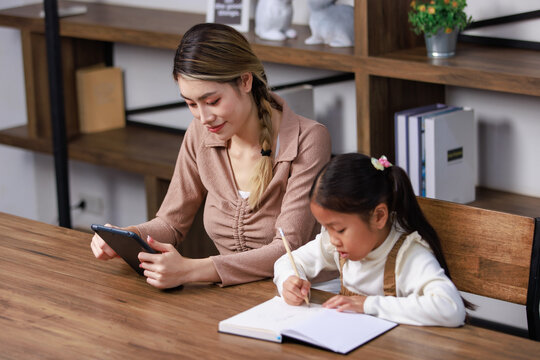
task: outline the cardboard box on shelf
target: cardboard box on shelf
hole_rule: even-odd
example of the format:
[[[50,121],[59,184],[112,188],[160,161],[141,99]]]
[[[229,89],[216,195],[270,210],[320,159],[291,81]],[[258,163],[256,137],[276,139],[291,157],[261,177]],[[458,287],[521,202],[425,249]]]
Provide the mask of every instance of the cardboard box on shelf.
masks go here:
[[[77,92],[77,96],[79,112],[80,133],[91,133],[124,127],[125,123],[123,76],[122,69],[117,67],[92,66],[87,68],[82,68],[76,71]]]

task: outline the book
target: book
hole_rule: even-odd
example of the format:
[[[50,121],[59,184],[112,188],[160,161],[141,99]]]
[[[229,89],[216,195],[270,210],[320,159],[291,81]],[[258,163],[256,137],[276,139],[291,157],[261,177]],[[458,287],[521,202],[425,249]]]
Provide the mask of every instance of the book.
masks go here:
[[[418,196],[425,196],[423,183],[424,149],[424,135],[424,120],[426,117],[441,113],[453,111],[459,108],[455,107],[449,107],[445,105],[438,109],[409,116],[408,123],[409,132],[408,136],[409,146],[408,150],[409,152],[408,162],[409,170],[408,174],[415,194]]]
[[[474,111],[468,107],[453,112],[434,115],[425,119],[425,151],[426,157],[425,170],[425,181],[426,197],[461,203],[467,203],[475,200],[476,173],[476,150],[474,116]]]
[[[413,115],[438,109],[446,107],[444,106],[446,105],[437,103],[419,107],[403,110],[395,113],[394,116],[395,142],[395,154],[396,152],[395,163],[408,173],[409,172],[408,161],[409,152],[408,150],[409,146],[408,139],[408,118]]]
[[[395,327],[397,323],[364,314],[345,312],[339,312],[334,309],[327,309],[317,304],[294,306],[288,305],[279,295],[271,299],[234,316],[219,322],[219,331],[232,334],[281,343],[284,337],[288,337],[339,353],[345,354]]]
[[[122,69],[117,67],[91,66],[92,67],[82,68],[76,71],[77,96],[79,112],[79,125],[81,133],[91,133],[124,127],[125,123],[124,96],[123,78]]]

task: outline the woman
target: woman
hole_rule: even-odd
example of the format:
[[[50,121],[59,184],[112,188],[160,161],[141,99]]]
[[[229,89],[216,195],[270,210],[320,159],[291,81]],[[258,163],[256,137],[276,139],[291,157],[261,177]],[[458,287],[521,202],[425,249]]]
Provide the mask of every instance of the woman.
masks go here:
[[[175,57],[173,75],[179,86],[180,91],[195,119],[186,132],[167,194],[155,218],[148,222],[129,228],[145,239],[159,254],[140,253],[139,258],[148,283],[158,288],[169,288],[193,281],[209,281],[219,283],[224,286],[252,281],[273,276],[273,264],[285,251],[277,229],[282,228],[293,248],[297,248],[318,233],[318,226],[309,209],[309,190],[314,177],[329,159],[331,149],[328,131],[321,124],[294,114],[283,100],[269,91],[263,66],[241,34],[229,26],[217,24],[199,24],[188,30],[179,44]],[[221,254],[203,259],[184,258],[175,248],[183,239],[190,227],[196,213],[205,198],[204,219],[205,229]],[[117,255],[98,235],[94,235],[91,246],[97,259],[108,259]]]

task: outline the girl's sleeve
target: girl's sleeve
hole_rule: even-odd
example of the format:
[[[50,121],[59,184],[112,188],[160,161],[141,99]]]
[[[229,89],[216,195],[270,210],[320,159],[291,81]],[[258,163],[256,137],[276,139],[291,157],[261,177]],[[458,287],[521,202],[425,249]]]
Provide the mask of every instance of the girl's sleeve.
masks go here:
[[[196,213],[201,205],[206,194],[206,190],[201,181],[197,166],[196,154],[201,142],[202,135],[197,133],[199,129],[197,129],[195,122],[192,122],[185,134],[177,159],[173,175],[166,195],[155,218],[147,222],[137,225],[136,228],[144,240],[148,234],[160,242],[171,243],[176,246],[182,241],[191,226]]]
[[[292,254],[299,273],[300,277],[306,280],[310,280],[314,278],[324,271],[332,271],[339,270],[333,256],[332,246],[329,242],[328,233],[324,229],[317,235],[315,239],[302,246],[296,250],[292,251]],[[274,263],[274,282],[281,296],[282,293],[283,282],[292,275],[296,275],[287,252]]]
[[[273,266],[275,261],[286,252],[277,229],[281,227],[286,235],[290,245],[291,249],[296,249],[313,238],[317,223],[310,210],[309,203],[309,192],[313,181],[316,175],[329,160],[331,152],[330,136],[326,128],[320,124],[316,124],[300,135],[297,155],[290,165],[289,174],[281,207],[281,211],[275,222],[275,235],[268,244],[254,250],[227,255],[220,255],[211,257],[224,286],[259,280],[265,278],[273,277]]]
[[[404,250],[403,257],[396,270],[397,275],[396,290],[398,297],[390,296],[368,296],[364,304],[364,312],[368,314],[404,324],[432,326],[440,326],[455,327],[463,325],[466,314],[464,305],[459,292],[453,283],[446,275],[426,243],[417,242]]]

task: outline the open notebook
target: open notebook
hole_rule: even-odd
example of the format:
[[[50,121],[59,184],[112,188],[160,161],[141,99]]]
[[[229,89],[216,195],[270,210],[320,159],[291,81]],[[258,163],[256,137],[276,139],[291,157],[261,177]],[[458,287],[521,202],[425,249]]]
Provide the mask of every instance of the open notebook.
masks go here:
[[[344,354],[365,343],[396,326],[396,323],[364,314],[338,312],[333,309],[327,309],[317,304],[297,306],[291,306],[285,303],[281,297],[277,296],[265,302],[225,320],[219,322],[219,331],[254,338],[276,342],[282,342],[283,335],[336,352]]]

